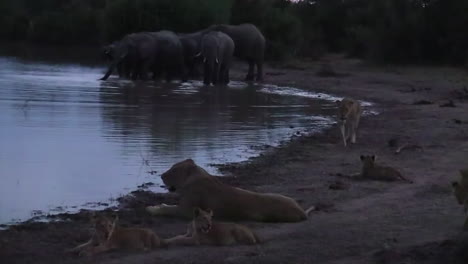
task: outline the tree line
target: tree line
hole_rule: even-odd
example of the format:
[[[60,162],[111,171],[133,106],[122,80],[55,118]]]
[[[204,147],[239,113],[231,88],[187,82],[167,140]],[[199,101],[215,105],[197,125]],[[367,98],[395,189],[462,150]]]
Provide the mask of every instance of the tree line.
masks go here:
[[[0,0],[0,40],[5,41],[23,41],[33,43],[69,45],[93,45],[109,43],[131,32],[167,30],[178,32],[193,32],[207,27],[213,24],[225,23],[236,24],[247,22],[253,23],[259,27],[267,39],[266,59],[281,59],[297,57],[317,57],[326,52],[345,52],[349,55],[387,63],[428,63],[465,64],[468,57],[468,33],[466,29],[468,22],[468,1],[464,0],[307,0],[301,1],[275,0],[33,0]]]

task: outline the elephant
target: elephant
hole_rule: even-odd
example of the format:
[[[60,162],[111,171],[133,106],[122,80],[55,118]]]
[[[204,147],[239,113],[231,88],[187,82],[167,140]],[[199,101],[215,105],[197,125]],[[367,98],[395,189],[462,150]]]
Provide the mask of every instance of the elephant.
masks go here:
[[[200,45],[202,37],[207,31],[200,31],[192,33],[183,33],[179,34],[179,38],[182,44],[183,48],[184,57],[184,61],[188,76],[194,79],[198,78],[199,73],[198,68],[197,54],[200,54]]]
[[[225,33],[216,31],[212,31],[203,35],[201,40],[200,47],[201,51],[199,56],[203,57],[204,69],[204,84],[208,85],[211,83],[215,84],[220,83],[225,84],[229,83],[229,71],[235,47],[234,41]]]
[[[118,46],[118,41],[117,41],[105,46],[102,48],[102,52],[104,59],[112,62],[115,56],[116,50],[115,51],[117,44]],[[130,66],[126,59],[124,59],[118,63],[116,67],[120,78],[125,77],[130,78],[131,70]]]
[[[254,79],[254,67],[257,66],[257,74],[256,81],[263,81],[263,66],[265,47],[265,39],[263,35],[255,25],[251,24],[230,25],[222,24],[209,26],[208,30],[216,31],[220,31],[230,36],[235,44],[234,56],[235,56],[243,60],[247,60],[249,67],[248,73],[246,77],[246,80],[250,81]]]
[[[112,73],[114,69],[123,63],[128,66],[133,79],[140,77],[144,78],[147,71],[152,65],[154,62],[156,41],[151,32],[142,32],[138,33],[127,34],[122,40],[116,42],[109,48],[112,52],[107,55],[113,59],[105,75],[100,80],[106,80]]]
[[[105,80],[111,75],[113,70],[121,64],[126,71],[135,81],[137,78],[146,79],[148,70],[153,72],[153,78],[157,77],[162,73],[166,73],[166,81],[177,75],[185,81],[185,69],[183,59],[183,47],[177,35],[170,31],[162,31],[154,32],[143,32],[126,35],[123,39],[108,47],[112,52],[107,55],[113,58],[108,70],[101,80]]]
[[[160,74],[164,72],[167,81],[171,80],[174,77],[179,77],[182,81],[186,81],[187,77],[186,72],[184,61],[184,48],[180,39],[175,33],[171,31],[164,30],[162,31],[154,32],[150,33],[153,35],[156,42],[155,50],[154,54],[155,54],[153,66],[153,78],[157,78]]]

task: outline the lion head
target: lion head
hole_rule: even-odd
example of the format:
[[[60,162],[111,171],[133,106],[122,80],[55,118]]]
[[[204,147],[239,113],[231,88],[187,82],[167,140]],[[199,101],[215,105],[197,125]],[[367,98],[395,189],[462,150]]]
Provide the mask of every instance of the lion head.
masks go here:
[[[161,178],[164,183],[170,192],[174,192],[180,189],[191,180],[197,177],[203,177],[209,174],[201,168],[195,164],[195,162],[191,159],[187,159],[177,163],[172,166],[169,170],[162,174]]]
[[[468,170],[464,169],[466,170],[460,170],[461,177],[460,181],[456,181],[452,182],[452,186],[454,194],[459,204],[464,204],[465,201],[468,195],[467,182],[468,184]]]
[[[103,215],[96,216],[98,215],[94,214],[91,216],[91,220],[93,224],[96,231],[97,232],[103,235],[104,238],[108,239],[114,230],[118,219],[117,215],[114,221]]]
[[[360,158],[362,162],[363,166],[363,168],[370,168],[374,167],[375,163],[376,157],[375,155],[361,155]]]
[[[211,209],[209,209],[205,211],[197,207],[198,208],[194,208],[194,220],[193,218],[194,229],[203,233],[207,233],[211,230],[212,224],[212,219],[213,213]]]
[[[345,124],[353,110],[354,105],[354,101],[350,99],[346,98],[342,100],[337,100],[336,102],[338,106],[338,119],[340,123]]]

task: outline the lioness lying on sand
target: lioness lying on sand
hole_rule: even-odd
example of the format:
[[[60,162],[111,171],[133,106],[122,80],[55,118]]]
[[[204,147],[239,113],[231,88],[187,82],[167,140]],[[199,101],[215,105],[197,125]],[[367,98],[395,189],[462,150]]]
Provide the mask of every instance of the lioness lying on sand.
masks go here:
[[[187,234],[174,237],[166,240],[167,245],[184,245],[188,246],[193,245],[209,245],[224,246],[238,244],[256,244],[260,242],[257,236],[248,228],[242,225],[231,223],[225,223],[212,221],[213,212],[211,210],[205,211],[199,208],[194,208],[194,219],[188,226]]]
[[[188,218],[192,217],[193,208],[198,207],[204,209],[211,208],[214,212],[214,216],[234,220],[250,220],[268,222],[295,222],[307,219],[307,213],[315,208],[311,208],[305,211],[292,199],[283,195],[267,193],[266,194],[253,192],[229,186],[224,184],[201,168],[195,164],[193,160],[187,159],[172,166],[169,170],[162,174],[162,180],[171,192],[177,192],[181,195],[179,205],[160,205],[147,207],[147,211],[154,215],[178,216]]]
[[[80,255],[91,256],[103,252],[115,249],[146,250],[156,248],[161,246],[161,241],[157,235],[150,229],[138,228],[125,228],[117,226],[118,220],[117,216],[114,221],[104,216],[94,216],[93,222],[95,229],[95,234],[90,241],[71,250],[71,252],[75,252],[80,251]]]

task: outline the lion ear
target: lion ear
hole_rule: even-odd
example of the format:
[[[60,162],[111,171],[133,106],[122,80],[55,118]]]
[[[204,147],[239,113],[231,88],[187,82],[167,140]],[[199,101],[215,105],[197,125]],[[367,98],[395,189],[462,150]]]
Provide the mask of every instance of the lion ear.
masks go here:
[[[364,155],[361,155],[360,158],[361,161],[364,161],[365,157]]]
[[[338,106],[340,104],[342,100],[336,100],[335,102]]]
[[[119,217],[118,214],[114,214],[114,223],[117,223],[119,221]]]
[[[372,155],[371,158],[374,162],[376,160],[376,156],[374,155]]]
[[[213,211],[211,209],[207,209],[206,211],[212,218],[213,214]]]
[[[194,164],[196,163],[192,160],[194,159],[186,159],[186,162],[193,164]]]
[[[198,217],[200,213],[200,208],[196,207],[193,209],[193,213],[195,217]]]
[[[89,217],[91,221],[95,221],[97,217],[97,215],[95,211],[91,211],[89,214]]]
[[[461,173],[462,178],[468,178],[468,169],[462,169],[461,171],[460,169],[460,175]]]
[[[455,181],[453,182],[452,183],[452,187],[458,187],[459,183]]]

